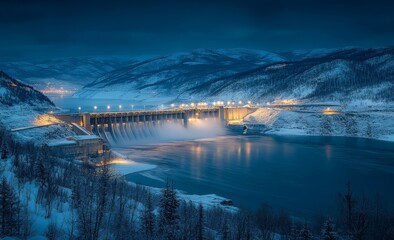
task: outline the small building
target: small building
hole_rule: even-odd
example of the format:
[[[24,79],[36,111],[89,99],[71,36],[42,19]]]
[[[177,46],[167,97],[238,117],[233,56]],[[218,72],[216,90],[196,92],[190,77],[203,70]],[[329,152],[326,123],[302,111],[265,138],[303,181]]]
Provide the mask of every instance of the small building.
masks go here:
[[[103,155],[106,148],[103,139],[95,135],[75,135],[77,136],[72,136],[62,139],[58,139],[49,141],[46,145],[48,149],[50,155],[61,158],[82,160],[99,157]]]

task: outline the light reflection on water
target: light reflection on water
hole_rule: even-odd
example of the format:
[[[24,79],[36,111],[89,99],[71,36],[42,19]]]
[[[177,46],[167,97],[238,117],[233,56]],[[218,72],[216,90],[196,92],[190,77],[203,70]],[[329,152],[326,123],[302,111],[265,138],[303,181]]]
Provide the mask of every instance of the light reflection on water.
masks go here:
[[[154,164],[159,167],[149,171],[149,175],[162,180],[168,177],[175,182],[176,187],[189,193],[202,194],[214,193],[234,200],[235,204],[243,208],[256,209],[264,202],[278,209],[282,208],[288,210],[294,215],[304,217],[319,214],[331,214],[336,211],[336,199],[338,192],[345,190],[345,185],[349,180],[354,186],[355,192],[369,194],[373,196],[377,193],[389,203],[394,201],[394,193],[391,188],[394,183],[394,144],[392,143],[371,140],[328,137],[282,137],[260,136],[225,136],[203,141],[187,141],[151,146],[144,146],[116,149],[138,161]],[[150,186],[161,187],[164,182],[147,177],[142,173],[135,173],[127,176],[129,180]]]

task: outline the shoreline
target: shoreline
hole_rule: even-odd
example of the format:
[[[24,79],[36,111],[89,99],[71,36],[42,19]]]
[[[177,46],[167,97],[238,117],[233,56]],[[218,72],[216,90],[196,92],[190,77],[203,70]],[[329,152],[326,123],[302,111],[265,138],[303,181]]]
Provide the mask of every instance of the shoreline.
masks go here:
[[[239,208],[235,206],[231,205],[222,205],[223,202],[231,201],[231,199],[226,198],[219,196],[214,193],[206,194],[187,194],[187,192],[176,188],[176,190],[179,199],[186,201],[190,201],[197,205],[201,203],[205,208],[212,208],[217,207],[221,208],[230,212],[238,212]],[[141,173],[142,172],[149,171],[156,168],[158,166],[151,164],[143,163],[134,161],[128,158],[123,154],[116,151],[110,151],[117,157],[109,163],[117,173],[123,177],[129,174]],[[135,182],[124,179],[128,184],[141,185],[145,188],[149,189],[152,193],[159,195],[162,189],[163,188],[158,188],[136,183]]]
[[[259,131],[255,131],[252,133],[248,134],[243,134],[240,131],[240,135],[258,135],[265,136],[263,135],[270,136],[290,136],[311,137],[333,137],[354,138],[352,139],[357,138],[369,140],[382,141],[387,142],[394,143],[394,135],[386,135],[376,138],[378,137],[356,136],[336,135],[314,134],[309,134],[303,129],[293,129],[282,128],[273,130],[272,129],[265,132]],[[237,124],[228,124],[232,127],[240,128],[241,129],[244,125],[248,125],[248,123],[241,123]],[[264,124],[254,123],[249,123],[253,125],[258,125],[265,126]],[[237,131],[237,129],[232,129],[228,128],[233,131]]]

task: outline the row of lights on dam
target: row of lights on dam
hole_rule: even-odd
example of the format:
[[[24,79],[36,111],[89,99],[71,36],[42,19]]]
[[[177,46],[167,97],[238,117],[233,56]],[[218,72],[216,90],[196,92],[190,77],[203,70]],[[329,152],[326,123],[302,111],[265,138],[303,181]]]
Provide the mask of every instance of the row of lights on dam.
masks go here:
[[[111,110],[111,106],[109,105],[106,106],[107,111],[110,111]],[[96,111],[98,110],[98,106],[94,105],[96,106],[93,106],[93,110]],[[121,111],[122,111],[122,105],[118,105],[118,110]],[[78,108],[79,113],[80,111],[81,113],[82,108],[80,105]],[[134,110],[134,105],[129,105],[131,106],[131,110]]]
[[[237,102],[231,101],[226,101],[228,102],[220,101],[216,101],[211,103],[206,102],[190,103],[189,104],[183,103],[177,104],[179,105],[173,104],[169,104],[170,108],[177,108],[175,107],[184,108],[198,108],[222,106],[229,106],[227,107],[235,106],[239,106],[243,104],[242,100]],[[94,104],[93,108],[94,112],[98,110],[98,106]],[[107,111],[111,111],[111,105],[107,105],[106,108]],[[122,111],[123,107],[122,105],[118,105],[118,111]],[[161,104],[158,109],[165,109],[165,105]],[[78,112],[81,113],[82,109],[81,105],[78,108]],[[130,105],[132,112],[134,109],[134,105]],[[253,103],[250,101],[245,102],[249,105]],[[145,106],[144,104],[144,108],[145,110]]]

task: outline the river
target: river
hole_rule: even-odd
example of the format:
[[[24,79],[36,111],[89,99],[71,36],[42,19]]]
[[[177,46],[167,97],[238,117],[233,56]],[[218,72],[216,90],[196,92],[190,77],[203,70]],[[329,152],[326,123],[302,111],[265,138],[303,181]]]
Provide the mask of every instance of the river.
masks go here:
[[[394,202],[394,192],[391,188],[394,184],[394,143],[359,138],[329,137],[239,136],[230,133],[227,135],[214,138],[154,145],[138,146],[116,149],[136,161],[153,164],[158,166],[152,170],[130,174],[126,176],[127,180],[149,186],[162,187],[167,177],[174,182],[176,188],[191,194],[208,194],[213,193],[233,200],[235,205],[241,208],[254,210],[263,204],[268,204],[277,210],[284,209],[294,216],[311,218],[320,215],[333,215],[337,213],[337,205],[338,193],[345,190],[347,182],[351,183],[355,193],[359,195],[365,194],[372,198],[379,194],[380,198],[389,205]]]

